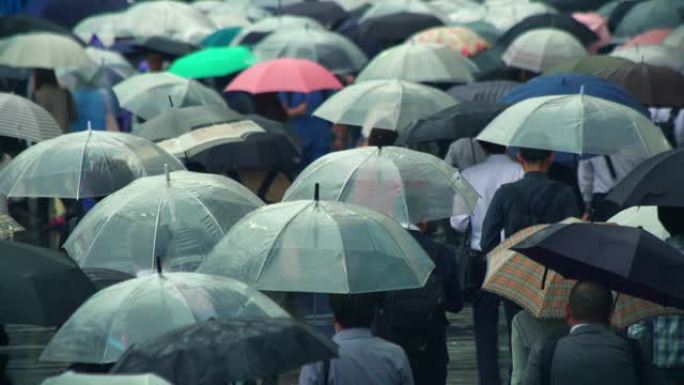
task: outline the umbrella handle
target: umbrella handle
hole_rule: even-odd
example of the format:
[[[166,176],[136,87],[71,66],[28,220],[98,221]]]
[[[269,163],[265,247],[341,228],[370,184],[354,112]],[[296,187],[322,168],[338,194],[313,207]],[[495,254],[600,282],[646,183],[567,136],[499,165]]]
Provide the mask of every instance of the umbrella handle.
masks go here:
[[[542,278],[541,285],[541,289],[543,290],[545,289],[546,279],[547,281],[548,268],[546,267],[544,267],[544,272]]]
[[[317,203],[319,200],[319,193],[320,187],[319,183],[315,183],[314,188],[314,199]]]

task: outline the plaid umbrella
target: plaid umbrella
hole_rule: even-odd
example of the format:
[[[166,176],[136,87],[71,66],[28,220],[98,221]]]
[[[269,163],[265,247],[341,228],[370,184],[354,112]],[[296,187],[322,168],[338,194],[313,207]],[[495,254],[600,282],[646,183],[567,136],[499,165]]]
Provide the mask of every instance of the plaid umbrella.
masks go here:
[[[570,292],[576,281],[564,278],[559,274],[510,249],[511,247],[528,238],[549,225],[537,225],[518,232],[501,243],[498,247],[488,254],[488,268],[483,286],[484,290],[497,294],[514,302],[525,309],[535,318],[548,319],[562,319],[565,315]],[[684,314],[681,310],[661,306],[649,301],[618,293],[611,323],[618,328],[623,328],[649,317],[671,314]],[[568,218],[562,223],[579,223],[578,219]]]
[[[432,43],[445,45],[454,50],[458,51],[463,55],[469,57],[490,48],[490,44],[482,37],[469,29],[461,27],[436,27],[420,32],[412,36],[409,40],[419,43]]]

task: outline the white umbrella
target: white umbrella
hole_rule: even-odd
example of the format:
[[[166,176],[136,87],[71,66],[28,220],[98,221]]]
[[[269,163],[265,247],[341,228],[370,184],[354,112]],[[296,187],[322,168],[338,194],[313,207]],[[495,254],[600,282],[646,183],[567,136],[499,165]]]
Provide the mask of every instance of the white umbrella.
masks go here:
[[[119,375],[113,374],[86,374],[69,371],[60,375],[47,378],[40,385],[172,385],[167,381],[160,377],[154,374]]]
[[[211,148],[224,144],[244,140],[247,136],[257,133],[266,133],[266,130],[252,121],[247,120],[238,122],[216,124],[191,131],[176,138],[166,140],[158,143],[159,146],[175,156],[189,158]]]
[[[523,69],[535,72],[544,72],[563,63],[581,58],[588,55],[588,53],[580,41],[572,35],[564,31],[548,28],[532,29],[515,38],[511,43],[502,56],[502,60],[509,66]]]
[[[60,34],[41,32],[16,35],[0,40],[0,65],[15,67],[42,68],[47,69],[81,67],[94,65],[83,48],[73,39]]]
[[[625,226],[641,228],[649,232],[660,239],[664,240],[668,238],[670,235],[658,218],[658,210],[657,206],[634,206],[621,211],[606,221],[609,223],[614,223]]]
[[[369,19],[400,13],[411,13],[432,15],[438,17],[440,16],[433,7],[429,3],[417,0],[383,0],[372,3],[373,4],[363,15],[359,20],[359,24]]]
[[[141,37],[158,36],[174,36],[189,31],[199,31],[207,36],[217,28],[210,19],[199,11],[188,4],[180,2],[164,0],[136,3],[120,15],[116,24],[117,36]]]
[[[60,127],[49,112],[42,107],[27,99],[12,94],[0,93],[0,136],[5,136],[34,142],[38,142],[59,136],[63,133]]]
[[[82,20],[74,27],[73,32],[84,41],[88,42],[95,36],[107,47],[112,45],[117,37],[120,37],[117,32],[118,19],[123,13],[107,13],[103,14],[99,14],[88,17]]]
[[[230,45],[252,44],[254,41],[249,41],[248,36],[253,34],[262,36],[267,35],[277,30],[284,29],[298,30],[308,28],[313,29],[326,30],[323,26],[315,20],[307,17],[287,15],[267,17],[243,29],[234,39]]]

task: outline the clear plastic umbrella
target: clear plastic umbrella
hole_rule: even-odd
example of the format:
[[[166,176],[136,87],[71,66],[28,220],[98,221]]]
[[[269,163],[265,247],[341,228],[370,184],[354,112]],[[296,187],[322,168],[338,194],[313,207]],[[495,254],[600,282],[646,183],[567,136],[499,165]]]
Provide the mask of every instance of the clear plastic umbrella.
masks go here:
[[[47,378],[40,385],[173,385],[160,377],[154,374],[117,375],[113,374],[85,374],[69,371],[60,375]]]
[[[326,30],[323,26],[315,20],[307,17],[286,15],[263,18],[257,22],[243,29],[235,38],[230,45],[252,45],[263,39],[263,37],[279,29],[291,29],[295,30],[308,28],[313,29]]]
[[[227,177],[183,171],[178,171],[165,175],[141,178],[107,197],[86,214],[63,245],[68,253],[83,268],[105,268],[135,275],[153,271],[156,256],[160,257],[166,271],[193,271],[230,228],[235,223],[249,212],[263,205],[262,201],[245,187]]]
[[[77,89],[83,86],[105,87],[108,88],[117,83],[138,73],[133,67],[122,55],[117,52],[93,47],[87,47],[86,52],[95,64],[91,66],[57,70],[56,74],[59,80],[60,84],[64,85],[71,89]]]
[[[86,18],[80,21],[73,29],[74,34],[76,35],[84,41],[88,42],[95,36],[107,47],[112,45],[118,36],[116,28],[118,19],[122,13],[106,13],[102,14],[97,14]]]
[[[349,39],[337,33],[313,28],[304,28],[302,29],[287,29],[279,30],[266,37],[254,47],[254,53],[258,59],[263,61],[286,57],[305,59],[317,62],[325,67],[333,73],[346,73],[357,72],[362,69],[368,60],[365,54]]]
[[[243,218],[214,249],[207,260],[200,267],[199,272],[223,275],[240,279],[261,290],[324,293],[358,293],[417,288],[423,286],[434,267],[433,263],[410,234],[390,218],[378,212],[359,206],[337,202],[309,200],[273,204],[257,210]]]
[[[148,341],[173,330],[213,318],[250,317],[288,317],[287,313],[266,296],[238,281],[223,277],[191,273],[162,273],[125,281],[102,290],[94,295],[79,308],[63,325],[48,344],[40,357],[40,361],[101,364],[115,362],[129,346]]]
[[[661,130],[635,109],[603,99],[581,94],[573,95],[556,95],[531,98],[509,107],[494,119],[479,135],[476,139],[508,146],[534,148],[573,153],[598,155],[615,154],[644,159],[670,149],[670,145]]]
[[[67,134],[38,143],[19,154],[0,173],[0,194],[10,197],[35,197],[84,198],[105,196],[123,187],[135,179],[144,176],[162,174],[166,163],[172,171],[184,169],[183,165],[175,158],[150,141],[130,134],[88,130],[81,132]]]
[[[535,72],[545,72],[552,68],[572,60],[580,59],[588,55],[588,53],[580,41],[572,35],[564,31],[550,28],[540,28],[528,31],[517,37],[513,41],[506,50],[502,56],[502,60],[509,66],[523,69]]]
[[[469,83],[474,81],[473,72],[477,72],[477,66],[465,57],[445,45],[437,44],[428,44],[408,42],[388,49],[382,52],[373,59],[359,75],[356,81],[361,82],[370,80],[393,79],[398,79],[416,82],[436,82],[459,83]]]
[[[417,0],[383,0],[374,3],[363,15],[358,22],[362,23],[367,20],[373,18],[381,17],[393,14],[404,13],[425,14],[439,17],[438,9],[434,8],[430,3]]]
[[[225,102],[220,94],[196,81],[183,78],[166,72],[148,73],[134,76],[116,85],[113,89],[121,106],[136,115],[147,120],[151,119],[175,107],[185,107],[198,105],[213,104],[225,106]]]
[[[397,147],[366,147],[332,153],[317,160],[306,168],[289,188],[284,197],[284,201],[304,199],[310,197],[315,185],[321,184],[321,199],[358,204],[388,215],[400,223],[406,225],[446,218],[454,215],[471,213],[478,198],[477,192],[460,175],[458,171],[439,158],[429,154]]]
[[[90,66],[94,65],[83,48],[74,39],[60,34],[41,32],[16,35],[0,40],[0,65],[15,67],[21,67],[51,69]]]
[[[144,2],[136,3],[121,14],[117,22],[116,28],[118,36],[140,37],[155,36],[167,36],[181,34],[188,31],[198,31],[207,35],[213,32],[216,28],[215,24],[201,12],[190,5],[180,2],[164,0]]]
[[[361,126],[367,136],[372,128],[379,128],[399,131],[407,127],[410,122],[458,103],[449,95],[435,88],[401,80],[373,80],[355,84],[345,88],[328,99],[314,112],[314,116],[336,123]]]
[[[0,93],[0,131],[0,136],[4,136],[36,142],[57,137],[63,133],[60,127],[49,112],[42,107],[26,98],[7,93]]]

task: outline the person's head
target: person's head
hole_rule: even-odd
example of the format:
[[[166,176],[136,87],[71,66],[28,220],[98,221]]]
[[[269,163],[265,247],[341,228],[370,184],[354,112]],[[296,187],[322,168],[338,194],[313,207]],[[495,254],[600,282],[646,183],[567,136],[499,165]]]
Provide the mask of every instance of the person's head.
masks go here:
[[[613,308],[613,298],[611,292],[604,286],[592,282],[578,281],[572,289],[569,297],[569,301],[566,307],[566,321],[570,327],[578,324],[585,323],[595,323],[608,324]]]
[[[146,54],[145,58],[148,68],[150,72],[159,72],[163,71],[164,55],[158,52],[154,51],[150,51]]]
[[[658,218],[666,230],[673,236],[684,236],[684,207],[677,207],[659,206],[658,209]]]
[[[367,142],[368,146],[380,146],[378,147],[392,146],[395,142],[398,137],[398,133],[396,131],[385,129],[373,128],[370,133]]]
[[[361,328],[370,328],[374,320],[377,303],[377,295],[372,294],[331,294],[329,297],[330,306],[332,310],[336,329]]]
[[[55,74],[53,70],[49,69],[34,69],[34,86],[36,90],[40,89],[43,85],[59,85]]]
[[[526,172],[534,171],[541,172],[547,172],[553,163],[554,157],[553,152],[545,150],[526,148],[520,148],[517,155],[517,159],[521,164]]]
[[[480,140],[477,141],[483,150],[489,155],[498,154],[502,154],[506,153],[506,147],[502,145],[497,144],[484,141],[479,141]]]

